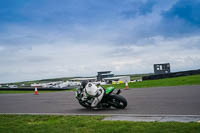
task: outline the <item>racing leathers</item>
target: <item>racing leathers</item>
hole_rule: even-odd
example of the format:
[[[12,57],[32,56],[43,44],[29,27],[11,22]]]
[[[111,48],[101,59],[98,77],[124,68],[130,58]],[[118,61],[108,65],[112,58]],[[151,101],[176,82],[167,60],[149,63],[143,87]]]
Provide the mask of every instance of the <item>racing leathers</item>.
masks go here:
[[[81,100],[87,100],[88,96],[94,97],[93,98],[93,102],[92,100],[91,107],[93,108],[97,106],[98,104],[102,99],[104,94],[104,90],[101,86],[97,87],[94,83],[89,83],[84,87],[82,92],[83,96]]]

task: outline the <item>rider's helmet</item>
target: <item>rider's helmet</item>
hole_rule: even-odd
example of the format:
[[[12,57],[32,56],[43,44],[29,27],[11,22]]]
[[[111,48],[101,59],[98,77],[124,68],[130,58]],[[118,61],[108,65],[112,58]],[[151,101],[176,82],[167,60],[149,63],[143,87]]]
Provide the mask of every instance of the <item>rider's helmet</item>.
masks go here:
[[[87,84],[85,90],[86,88],[86,93],[92,96],[96,96],[98,91],[98,87],[94,84],[93,83],[89,83]]]

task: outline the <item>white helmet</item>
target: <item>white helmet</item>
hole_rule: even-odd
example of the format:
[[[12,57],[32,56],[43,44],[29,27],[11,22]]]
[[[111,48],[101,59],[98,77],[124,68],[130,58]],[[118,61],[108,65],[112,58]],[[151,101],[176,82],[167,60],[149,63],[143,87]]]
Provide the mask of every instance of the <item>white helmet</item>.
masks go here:
[[[86,93],[92,96],[95,96],[97,94],[98,90],[97,86],[96,85],[92,83],[89,83],[87,84],[85,90],[86,88]]]

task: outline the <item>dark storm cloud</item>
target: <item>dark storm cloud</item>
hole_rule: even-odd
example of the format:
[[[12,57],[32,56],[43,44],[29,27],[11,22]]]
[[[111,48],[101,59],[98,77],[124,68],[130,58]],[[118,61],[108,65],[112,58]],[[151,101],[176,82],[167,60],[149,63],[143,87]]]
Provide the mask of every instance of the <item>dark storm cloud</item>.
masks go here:
[[[179,0],[178,2],[171,7],[169,11],[164,12],[161,14],[163,18],[161,22],[161,33],[164,33],[165,35],[173,37],[188,36],[196,34],[200,34],[200,1],[198,0]]]
[[[188,24],[195,26],[196,26],[200,27],[200,9],[199,11],[200,5],[200,1],[198,0],[181,0],[179,1],[168,11],[164,13],[163,14],[164,17],[170,19],[178,19],[182,20]]]

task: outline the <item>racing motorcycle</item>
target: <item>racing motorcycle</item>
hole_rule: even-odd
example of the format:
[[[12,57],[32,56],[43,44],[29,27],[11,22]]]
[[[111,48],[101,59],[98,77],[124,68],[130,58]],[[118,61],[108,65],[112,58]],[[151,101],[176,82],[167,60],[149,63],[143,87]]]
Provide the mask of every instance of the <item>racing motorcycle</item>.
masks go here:
[[[119,90],[114,89],[116,88],[112,87],[106,87],[108,88],[104,88],[104,95],[102,99],[95,108],[100,109],[106,109],[112,107],[114,107],[118,109],[124,109],[127,105],[127,101],[123,96],[119,95],[121,92],[120,88]],[[79,102],[79,104],[88,109],[92,109],[91,104],[94,98],[95,97],[90,96],[89,95],[85,101],[81,100],[83,95],[82,96],[82,92],[81,88],[78,88],[76,92],[75,93],[76,97]],[[115,92],[114,92],[115,90],[117,91]]]

